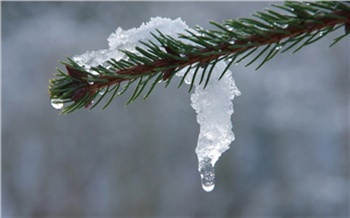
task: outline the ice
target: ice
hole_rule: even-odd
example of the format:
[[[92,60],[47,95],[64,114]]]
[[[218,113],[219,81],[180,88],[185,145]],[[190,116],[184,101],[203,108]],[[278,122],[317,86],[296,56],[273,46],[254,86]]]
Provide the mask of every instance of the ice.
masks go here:
[[[199,168],[201,179],[202,187],[205,191],[209,192],[213,190],[215,186],[215,171],[214,166],[212,163],[211,159],[205,157],[203,161],[199,163]]]
[[[233,114],[233,98],[241,94],[235,84],[231,71],[228,70],[220,81],[218,81],[227,64],[222,61],[217,64],[213,70],[211,79],[206,88],[203,90],[204,82],[200,85],[195,83],[195,90],[191,97],[191,105],[195,110],[197,114],[197,121],[200,126],[200,130],[196,150],[198,161],[198,170],[200,174],[203,189],[208,192],[212,191],[215,185],[215,172],[214,167],[221,154],[226,151],[231,143],[235,138],[232,129],[231,115]],[[190,72],[185,79],[185,83],[190,84],[192,80],[193,72]],[[178,73],[178,76],[182,76],[186,70],[186,68]]]
[[[99,93],[100,95],[104,95],[106,92],[107,91],[106,88],[104,88],[100,90]]]
[[[226,63],[222,60],[213,68],[211,79],[206,88],[207,89],[203,89],[204,83],[200,85],[195,84],[195,90],[191,97],[191,105],[197,113],[197,120],[200,126],[200,131],[197,146],[195,151],[198,158],[198,169],[200,174],[203,189],[208,192],[212,191],[215,185],[215,172],[214,167],[221,154],[228,149],[230,144],[234,139],[234,135],[232,129],[231,116],[233,112],[233,105],[232,101],[234,97],[241,94],[235,84],[231,71],[228,71],[219,82],[218,79],[226,67]],[[87,70],[94,66],[101,65],[108,68],[106,61],[112,58],[116,60],[122,59],[125,55],[119,50],[127,50],[134,53],[138,53],[135,49],[136,46],[146,49],[144,45],[138,42],[141,41],[146,42],[150,39],[162,49],[165,49],[155,40],[151,33],[157,34],[157,30],[178,40],[178,33],[186,34],[185,30],[190,28],[180,18],[173,20],[166,18],[157,17],[151,19],[148,23],[144,23],[138,28],[133,28],[128,30],[124,30],[120,27],[107,38],[108,42],[109,48],[96,51],[89,51],[83,54],[72,57],[76,62]],[[190,84],[192,80],[193,70],[188,73],[185,79],[185,83]],[[183,76],[187,69],[186,68],[177,73],[178,76]],[[189,40],[185,43],[191,43]],[[90,73],[97,73],[92,71]]]
[[[88,51],[83,54],[74,56],[73,59],[75,61],[81,66],[88,70],[93,66],[94,67],[100,65],[107,67],[106,61],[112,58],[119,60],[123,58],[124,54],[119,50],[126,50],[130,51],[134,53],[138,53],[135,49],[136,46],[146,49],[146,47],[142,44],[138,42],[141,41],[146,42],[151,39],[155,44],[160,45],[160,43],[156,42],[154,38],[151,33],[157,34],[157,29],[163,33],[172,37],[177,38],[179,33],[185,33],[184,29],[188,29],[186,23],[179,18],[172,20],[168,18],[154,17],[156,18],[151,18],[149,22],[143,24],[138,28],[132,28],[128,30],[124,30],[119,26],[116,31],[111,34],[107,39],[109,48],[95,51]],[[91,71],[92,74],[97,72]]]

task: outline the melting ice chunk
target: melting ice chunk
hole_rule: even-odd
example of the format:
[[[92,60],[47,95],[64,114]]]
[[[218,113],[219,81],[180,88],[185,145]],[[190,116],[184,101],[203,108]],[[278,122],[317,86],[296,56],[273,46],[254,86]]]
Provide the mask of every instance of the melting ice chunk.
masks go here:
[[[215,174],[214,167],[221,154],[228,149],[231,142],[235,139],[232,128],[231,116],[233,112],[233,102],[234,96],[238,96],[241,94],[235,84],[231,71],[228,71],[219,82],[218,79],[227,65],[223,61],[218,63],[213,70],[212,73],[211,79],[206,88],[207,89],[203,89],[204,83],[200,85],[196,84],[195,92],[191,96],[191,105],[195,110],[197,114],[197,121],[200,126],[200,130],[196,149],[196,153],[198,158],[198,168],[200,175],[203,189],[208,192],[214,189],[215,181]],[[185,79],[185,83],[190,84],[194,72],[190,72]],[[179,77],[183,75],[185,69],[178,73]]]
[[[199,163],[199,171],[200,173],[202,186],[205,191],[209,192],[213,190],[215,185],[215,171],[214,167],[211,162],[212,162],[211,159],[207,158],[205,159]]]
[[[231,116],[233,112],[233,106],[232,101],[235,95],[238,96],[240,93],[234,82],[231,71],[227,71],[223,78],[219,82],[218,79],[227,65],[222,61],[217,63],[211,74],[211,79],[206,88],[207,89],[203,89],[204,82],[200,85],[196,84],[195,92],[191,96],[191,106],[197,111],[197,120],[200,126],[200,131],[196,150],[203,189],[208,192],[214,189],[215,183],[215,174],[214,167],[221,154],[228,149],[230,144],[234,139],[234,135],[232,129]],[[109,36],[108,41],[109,48],[96,51],[90,51],[72,58],[79,63],[78,64],[88,70],[93,66],[102,65],[108,60],[112,58],[118,61],[125,56],[120,50],[127,50],[134,53],[138,53],[135,48],[137,46],[141,48],[148,49],[138,41],[152,40],[157,45],[161,47],[160,43],[156,41],[150,33],[156,33],[157,29],[163,33],[177,39],[179,33],[186,34],[185,30],[190,28],[180,18],[173,20],[166,18],[157,17],[152,19],[147,23],[143,24],[138,28],[133,28],[129,30],[124,30],[119,28]],[[63,103],[56,101],[52,101],[53,108],[62,109]],[[185,83],[191,84],[193,71],[186,75]],[[176,74],[182,77],[187,69],[184,69]],[[186,43],[192,43],[187,40]]]

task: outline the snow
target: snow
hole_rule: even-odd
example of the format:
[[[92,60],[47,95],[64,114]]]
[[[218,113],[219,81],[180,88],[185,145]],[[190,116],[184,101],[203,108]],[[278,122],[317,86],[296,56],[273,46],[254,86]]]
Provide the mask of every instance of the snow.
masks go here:
[[[146,47],[142,44],[138,42],[141,41],[146,42],[151,39],[155,44],[160,45],[160,43],[156,42],[153,36],[149,33],[156,33],[157,28],[161,32],[176,38],[177,38],[178,33],[185,33],[184,29],[188,29],[186,23],[179,18],[172,20],[168,18],[154,17],[156,18],[151,18],[149,22],[143,24],[138,28],[132,28],[128,30],[124,30],[120,27],[113,33],[107,39],[109,47],[108,49],[103,49],[96,51],[88,51],[83,54],[74,56],[73,59],[75,61],[80,65],[85,67],[88,71],[91,66],[105,65],[103,66],[108,67],[108,66],[105,62],[113,57],[116,61],[122,59],[124,56],[124,54],[118,50],[127,50],[134,53],[138,53],[135,49],[136,46],[146,49]],[[97,72],[91,71],[92,74]]]
[[[218,79],[226,66],[223,60],[217,64],[213,70],[211,80],[205,89],[203,89],[204,82],[202,85],[195,84],[195,90],[191,97],[191,105],[197,113],[197,120],[200,126],[200,131],[197,146],[195,151],[198,158],[198,169],[200,173],[202,185],[203,189],[208,192],[213,190],[215,183],[215,172],[214,167],[221,154],[228,149],[230,144],[235,138],[232,129],[231,116],[233,112],[233,105],[232,101],[234,96],[241,95],[235,84],[231,71],[227,71],[223,78],[219,82]],[[139,41],[146,42],[150,40],[159,45],[150,33],[156,33],[156,29],[167,35],[177,38],[179,33],[185,33],[184,29],[189,29],[185,22],[179,18],[175,20],[157,17],[151,19],[148,23],[144,23],[138,28],[133,28],[128,30],[124,30],[120,27],[107,38],[108,42],[109,48],[96,51],[89,51],[81,55],[74,56],[73,60],[86,69],[89,70],[91,66],[103,65],[107,67],[106,61],[112,58],[119,60],[125,56],[118,50],[126,50],[136,53],[135,46],[146,48]],[[185,83],[190,84],[192,79],[193,71],[192,69],[185,79]],[[177,73],[178,76],[183,76],[186,68]],[[187,41],[185,43],[192,43]]]
[[[206,88],[203,90],[204,82],[200,85],[196,84],[195,90],[191,97],[191,105],[195,110],[197,114],[197,121],[200,126],[200,131],[196,148],[196,152],[198,159],[198,171],[200,172],[202,185],[203,189],[208,192],[213,190],[215,183],[215,172],[214,167],[221,154],[228,150],[231,143],[235,138],[232,128],[231,116],[233,113],[233,98],[241,94],[235,84],[231,71],[228,70],[219,82],[218,79],[226,67],[226,63],[222,60],[214,67],[211,79]],[[191,72],[186,76],[185,83],[190,84],[192,79]],[[177,75],[182,76],[185,70],[181,70]]]

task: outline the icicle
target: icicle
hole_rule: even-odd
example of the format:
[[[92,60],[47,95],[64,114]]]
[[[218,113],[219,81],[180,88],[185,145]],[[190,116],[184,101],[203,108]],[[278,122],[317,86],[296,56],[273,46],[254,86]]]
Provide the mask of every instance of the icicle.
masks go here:
[[[198,170],[200,174],[203,189],[208,192],[213,191],[215,184],[215,172],[214,167],[221,154],[228,149],[230,144],[235,138],[232,129],[231,116],[233,112],[233,105],[232,101],[235,96],[239,96],[240,92],[236,86],[232,76],[232,72],[228,70],[222,79],[219,82],[218,79],[226,67],[225,61],[220,61],[215,67],[212,72],[212,79],[207,85],[206,89],[203,89],[203,84],[199,85],[195,84],[195,91],[191,96],[191,105],[197,113],[197,120],[200,126],[200,131],[196,148],[196,152],[198,159]],[[191,80],[193,72],[190,72],[185,79],[185,83],[190,84]],[[184,74],[184,70],[179,72],[177,75],[181,76]]]
[[[200,126],[200,131],[196,151],[198,159],[198,168],[201,178],[203,189],[208,192],[212,191],[215,185],[215,172],[214,167],[221,154],[228,149],[230,144],[234,139],[234,135],[232,129],[231,116],[233,112],[233,106],[232,101],[235,95],[240,95],[239,91],[235,85],[231,71],[228,70],[222,79],[217,81],[226,67],[224,61],[217,63],[211,74],[211,79],[204,90],[205,82],[200,85],[195,84],[195,91],[191,96],[191,106],[197,111],[197,120]],[[154,38],[149,32],[155,33],[157,29],[167,35],[177,38],[179,33],[185,34],[185,29],[189,29],[187,25],[180,19],[173,20],[166,18],[158,18],[152,18],[150,22],[141,25],[140,28],[133,28],[125,31],[119,28],[108,37],[109,48],[101,50],[87,52],[74,58],[79,64],[85,68],[89,68],[103,64],[111,58],[118,60],[125,58],[124,54],[119,50],[126,50],[136,53],[135,47],[146,48],[139,41],[153,40]],[[194,73],[193,70],[186,75],[185,83],[190,84]],[[188,67],[177,73],[178,76],[183,76]],[[229,44],[234,44],[234,40],[230,40]],[[91,86],[94,81],[88,81]],[[119,95],[125,90],[123,90],[116,95]]]
[[[199,163],[199,167],[198,169],[200,173],[201,179],[202,187],[205,191],[209,192],[213,190],[215,186],[215,171],[213,163],[212,165],[212,160],[208,158],[206,158],[200,162]]]

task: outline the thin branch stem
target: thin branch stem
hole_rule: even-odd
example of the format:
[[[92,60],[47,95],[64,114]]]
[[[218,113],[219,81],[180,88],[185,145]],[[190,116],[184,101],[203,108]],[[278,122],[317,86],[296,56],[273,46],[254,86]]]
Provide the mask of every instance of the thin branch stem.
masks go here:
[[[340,12],[334,12],[335,15],[344,16],[346,19],[324,17],[319,19],[322,22],[311,22],[304,24],[304,28],[287,27],[282,30],[286,33],[277,33],[273,30],[265,36],[255,35],[248,36],[242,40],[237,40],[234,44],[236,48],[232,48],[232,45],[228,43],[224,43],[213,48],[204,48],[199,51],[203,53],[221,50],[223,54],[213,54],[209,56],[191,55],[185,55],[189,60],[171,60],[171,61],[164,59],[157,60],[149,65],[141,64],[125,69],[117,71],[116,74],[125,75],[138,75],[142,76],[147,73],[156,73],[156,68],[163,68],[172,65],[178,65],[178,70],[196,63],[207,63],[220,57],[236,53],[242,51],[246,51],[253,48],[280,42],[287,38],[291,38],[301,34],[308,33],[328,27],[331,27],[336,25],[350,22],[350,12],[338,11]],[[117,78],[106,75],[100,77],[108,80],[108,82],[94,84],[89,86],[89,91],[93,93],[102,88],[107,87],[127,80],[129,79]],[[244,45],[251,42],[255,42],[250,46],[245,46],[240,48],[240,45]]]
[[[141,54],[135,54],[128,51],[123,51],[127,58],[117,61],[113,59],[107,61],[112,68],[108,69],[100,65],[90,68],[98,73],[93,74],[69,58],[70,63],[65,63],[68,75],[59,70],[56,78],[50,81],[49,93],[51,99],[59,99],[65,102],[73,102],[68,106],[61,113],[69,113],[84,106],[89,107],[100,91],[108,87],[107,92],[113,92],[112,98],[108,102],[105,107],[110,103],[113,97],[125,92],[133,82],[139,81],[128,104],[136,99],[141,93],[149,82],[153,83],[144,98],[148,97],[157,83],[162,80],[167,80],[167,86],[174,74],[184,68],[188,67],[187,74],[191,68],[195,70],[194,81],[196,76],[200,76],[200,82],[204,81],[204,76],[197,72],[201,68],[210,70],[205,84],[209,82],[210,74],[213,67],[218,61],[227,60],[229,66],[235,61],[235,65],[242,60],[256,53],[259,47],[264,47],[246,66],[250,65],[263,56],[263,60],[256,69],[257,69],[270,60],[279,52],[284,52],[298,45],[293,53],[314,42],[340,27],[344,26],[345,34],[335,39],[331,46],[346,36],[350,33],[350,8],[347,3],[335,2],[284,2],[283,5],[272,5],[277,8],[285,11],[291,15],[284,15],[269,9],[264,12],[259,12],[252,14],[260,20],[243,18],[235,20],[228,20],[221,24],[210,22],[219,30],[205,30],[197,25],[194,31],[186,30],[187,35],[179,34],[177,40],[157,30],[158,35],[151,33],[157,42],[150,41],[141,43],[148,50],[138,47],[134,48]],[[126,82],[122,92],[117,93],[120,84]],[[284,50],[280,51],[282,46],[287,46]],[[96,102],[100,102],[104,95]],[[225,74],[227,67],[220,78]],[[179,86],[184,83],[182,79]],[[184,42],[190,40],[190,44]],[[190,91],[193,85],[191,83]]]

